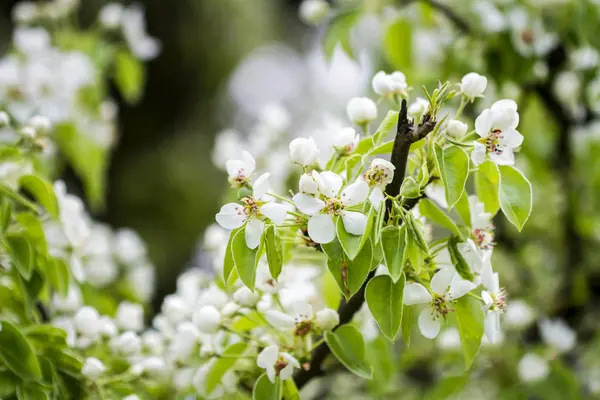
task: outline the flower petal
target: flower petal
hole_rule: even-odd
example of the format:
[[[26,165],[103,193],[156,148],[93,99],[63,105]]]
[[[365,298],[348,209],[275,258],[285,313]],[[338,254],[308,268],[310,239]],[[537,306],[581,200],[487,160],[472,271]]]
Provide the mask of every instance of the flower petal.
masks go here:
[[[487,137],[492,127],[492,113],[489,109],[485,109],[476,119],[475,124],[475,129],[477,134],[482,137]]]
[[[295,320],[292,316],[279,311],[270,309],[265,312],[265,317],[270,324],[275,327],[281,329],[293,329],[295,326]]]
[[[489,292],[484,290],[484,291],[481,292],[481,296],[483,301],[487,308],[489,308],[494,302]]]
[[[343,183],[343,179],[339,175],[334,173],[330,171],[326,171],[319,173],[313,172],[313,177],[317,183],[319,187],[321,193],[328,197],[335,197],[338,193]]]
[[[346,206],[350,206],[362,203],[366,200],[369,194],[369,186],[364,180],[358,180],[347,187],[342,191],[340,198],[341,202]]]
[[[244,162],[240,160],[228,160],[226,163],[226,168],[229,178],[236,177],[242,174],[245,175],[245,173]]]
[[[418,283],[410,283],[405,286],[404,291],[403,300],[403,304],[408,306],[418,304],[427,304],[432,300],[432,296],[426,288],[422,285]]]
[[[436,294],[441,295],[445,294],[446,290],[449,288],[456,273],[452,267],[442,268],[435,274],[431,280],[430,285],[431,288]]]
[[[250,176],[255,170],[256,168],[256,164],[255,160],[249,152],[243,150],[242,155],[243,163],[246,176]]]
[[[292,308],[294,312],[298,319],[304,320],[308,320],[312,319],[314,315],[312,306],[310,303],[302,301],[295,304]]]
[[[425,308],[420,314],[418,318],[418,324],[420,331],[424,337],[430,339],[434,339],[439,333],[441,325],[440,320],[432,315],[432,310],[429,308]]]
[[[275,383],[276,375],[276,374],[274,366],[274,365],[267,367],[266,368],[267,376],[272,383]]]
[[[490,292],[492,293],[496,293],[500,290],[499,283],[498,274],[493,272],[492,268],[491,263],[487,262],[484,266],[481,274],[483,286]]]
[[[288,363],[290,365],[291,365],[296,368],[300,368],[300,365],[297,359],[290,354],[286,352],[282,352],[281,355],[281,357],[285,359]]]
[[[294,368],[292,364],[288,363],[280,372],[279,377],[281,380],[286,380],[291,378],[293,373]]]
[[[471,153],[471,158],[473,162],[475,165],[479,165],[485,161],[486,151],[486,147],[482,144],[478,142],[473,142],[474,146],[474,147]]]
[[[383,204],[385,198],[382,189],[378,187],[374,187],[369,196],[369,200],[372,205],[376,210],[380,210],[380,209]]]
[[[325,207],[325,203],[321,200],[309,195],[303,193],[299,193],[293,196],[293,200],[298,210],[305,214],[309,215],[313,215],[317,213]]]
[[[365,231],[367,223],[367,217],[363,214],[359,212],[353,212],[347,211],[342,214],[342,219],[346,232],[355,235],[362,235]]]
[[[276,345],[270,345],[261,351],[257,358],[257,367],[264,368],[273,367],[276,362],[278,358],[279,352],[279,347]]]
[[[462,279],[455,279],[450,286],[449,293],[450,299],[457,299],[462,297],[474,289],[475,289],[476,285],[472,282]]]
[[[515,130],[511,129],[502,132],[502,137],[499,141],[500,144],[506,146],[510,148],[515,148],[519,146],[523,143],[524,138],[522,134]]]
[[[329,214],[316,214],[311,217],[308,223],[308,233],[310,237],[314,242],[319,243],[329,243],[335,239],[336,232],[335,231],[335,225],[332,218]]]
[[[248,248],[253,249],[257,248],[260,243],[260,239],[264,229],[264,225],[263,221],[253,218],[249,219],[245,229],[245,237]]]
[[[247,217],[242,206],[236,203],[229,203],[222,206],[219,213],[216,216],[216,220],[219,225],[225,229],[231,230],[236,229],[242,226]]]
[[[260,199],[265,196],[266,193],[269,192],[270,188],[270,184],[268,180],[270,173],[266,173],[261,175],[261,176],[257,178],[253,185],[253,194],[256,199]]]
[[[281,224],[285,221],[287,213],[287,209],[284,205],[273,202],[268,202],[260,207],[260,212],[268,218],[275,224]]]
[[[511,148],[504,148],[502,153],[501,154],[491,153],[489,155],[491,160],[495,163],[499,165],[513,165],[514,163],[514,154]]]
[[[489,342],[493,344],[498,342],[501,333],[500,328],[500,313],[496,311],[492,311],[487,314],[484,320],[484,331],[487,338]]]

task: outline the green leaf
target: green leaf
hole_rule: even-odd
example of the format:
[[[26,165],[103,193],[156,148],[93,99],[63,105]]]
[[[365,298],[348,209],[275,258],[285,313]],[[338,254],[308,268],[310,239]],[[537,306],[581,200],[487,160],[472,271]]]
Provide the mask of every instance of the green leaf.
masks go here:
[[[345,253],[350,260],[354,260],[363,248],[368,240],[370,235],[374,217],[374,210],[371,209],[367,216],[367,223],[365,229],[365,233],[362,235],[354,235],[347,232],[345,228],[341,216],[336,223],[336,230],[338,239]]]
[[[393,343],[401,327],[403,308],[403,294],[405,283],[405,278],[403,273],[399,279],[395,284],[392,278],[386,275],[377,276],[370,280],[366,287],[365,298],[369,309],[383,334]]]
[[[349,182],[353,181],[356,173],[361,170],[364,163],[362,155],[357,154],[353,154],[345,160],[344,164],[346,173],[347,181]]]
[[[8,368],[18,376],[25,381],[32,381],[41,379],[41,369],[32,347],[26,337],[22,334],[18,328],[6,320],[0,321],[0,358]]]
[[[470,368],[474,359],[480,348],[484,331],[484,316],[481,303],[469,295],[460,298],[454,303],[454,307],[456,314],[457,325],[461,341],[466,369]]]
[[[458,202],[455,204],[455,208],[461,219],[467,227],[472,227],[470,206],[467,191],[465,190],[462,195]]]
[[[59,217],[59,205],[51,183],[40,177],[35,175],[25,175],[20,178],[19,185],[32,195],[36,199],[38,203],[42,205],[55,220]]]
[[[372,379],[372,369],[365,359],[365,344],[361,333],[354,327],[350,325],[343,325],[334,332],[326,331],[324,337],[326,342],[331,351],[338,360],[349,370],[355,374],[365,379]]]
[[[375,394],[374,398],[385,398],[385,393],[389,393],[390,387],[393,383],[394,379],[397,375],[397,369],[393,346],[384,336],[380,336],[366,344],[367,349],[366,354],[367,359],[373,370],[373,380],[368,383],[371,390]]]
[[[475,179],[476,193],[478,198],[484,205],[485,211],[495,215],[500,208],[499,197],[499,190],[500,178],[498,169],[495,163],[489,160],[487,160],[481,164],[475,174]]]
[[[436,164],[440,173],[440,177],[444,185],[448,208],[452,209],[455,204],[460,198],[464,190],[468,176],[469,170],[469,156],[460,147],[452,146],[444,149],[439,145],[435,143],[435,156]]]
[[[288,379],[282,382],[283,390],[283,400],[301,400],[298,389],[293,379]]]
[[[0,233],[4,233],[8,228],[10,224],[11,220],[12,213],[13,207],[13,203],[6,197],[2,197],[0,200]]]
[[[127,103],[134,104],[140,100],[142,94],[145,81],[145,73],[143,64],[128,51],[122,50],[117,52],[115,59],[115,83],[121,94]]]
[[[17,400],[48,400],[50,399],[48,395],[41,386],[37,385],[19,385],[17,388]]]
[[[457,226],[454,221],[435,204],[435,203],[428,199],[421,199],[418,206],[421,214],[422,215],[441,226],[462,237],[462,234]]]
[[[282,381],[278,378],[276,378],[275,383],[271,382],[266,374],[262,374],[257,380],[253,389],[252,396],[252,400],[282,400]]]
[[[49,325],[37,325],[29,328],[24,332],[28,340],[37,348],[41,349],[50,346],[56,348],[66,347],[67,345],[66,338],[67,340],[67,333],[62,329]]]
[[[15,394],[16,389],[20,381],[18,377],[9,370],[4,369],[0,371],[0,399],[8,399]]]
[[[399,112],[394,110],[390,110],[380,124],[376,131],[372,136],[372,140],[375,146],[382,142],[387,136],[390,131],[396,126],[398,119]]]
[[[233,240],[237,233],[244,229],[241,227],[231,231],[225,253],[224,259],[223,274],[223,279],[226,286],[229,279],[235,269],[235,264],[233,259],[232,246]]]
[[[276,227],[273,224],[266,227],[264,234],[264,241],[269,269],[271,276],[277,281],[278,278],[282,270],[283,264],[283,252],[280,237]]]
[[[412,49],[412,31],[411,22],[407,19],[401,18],[390,24],[385,33],[383,47],[384,54],[393,69],[403,71],[410,79],[412,71],[412,62],[413,58]]]
[[[71,376],[79,377],[83,365],[83,361],[78,354],[69,348],[60,349],[53,347],[48,347],[44,349],[44,356],[49,360],[61,371]]]
[[[407,346],[410,345],[411,328],[412,318],[412,307],[407,306],[403,306],[403,310],[402,327],[402,337]]]
[[[220,382],[227,371],[233,366],[240,356],[242,356],[247,347],[247,343],[240,342],[228,346],[223,353],[223,357],[216,358],[216,360],[210,368],[206,376],[205,387],[207,395],[210,395]]]
[[[354,57],[351,43],[350,32],[360,16],[360,12],[352,11],[351,12],[341,13],[330,21],[327,27],[327,30],[324,36],[323,48],[328,59],[331,59],[335,49],[339,44],[351,59]]]
[[[532,207],[532,186],[528,179],[517,169],[511,166],[498,166],[500,177],[499,193],[500,207],[507,218],[520,232],[530,216]]]
[[[410,198],[418,198],[420,195],[420,186],[413,177],[409,176],[404,179],[400,189],[400,193],[403,197]]]
[[[458,248],[458,243],[462,240],[457,236],[453,236],[448,239],[448,249],[450,256],[452,262],[458,274],[464,279],[471,281],[473,281],[474,277],[471,271],[469,266],[464,258],[460,252]]]
[[[389,272],[394,282],[398,281],[402,275],[403,270],[407,260],[406,245],[406,229],[405,224],[401,226],[388,226],[381,230],[381,239],[385,262]]]
[[[362,250],[354,260],[349,260],[345,254],[339,241],[335,240],[332,242],[321,246],[328,257],[327,264],[328,268],[346,299],[352,297],[361,287],[370,271],[372,256],[372,246],[369,240]]]
[[[443,400],[448,398],[461,392],[469,381],[469,375],[463,376],[452,376],[446,377],[442,380],[431,390],[427,394],[426,398],[429,400]]]
[[[256,276],[256,261],[258,254],[258,249],[253,250],[248,248],[245,237],[245,230],[239,230],[234,237],[231,245],[231,249],[236,269],[241,281],[251,290],[254,291]]]
[[[34,251],[26,235],[14,233],[5,236],[5,242],[12,256],[13,263],[20,273],[26,280],[30,279],[33,271]]]
[[[323,273],[322,276],[322,290],[323,298],[327,307],[334,309],[338,307],[342,295],[335,279],[331,273]]]
[[[40,219],[35,215],[31,213],[27,212],[21,212],[15,214],[17,220],[20,225],[25,228],[26,232],[30,239],[32,246],[37,247],[43,254],[47,254],[47,245],[46,241],[42,223]]]
[[[49,258],[48,260],[46,272],[47,277],[50,283],[54,288],[61,296],[66,297],[68,293],[70,278],[70,271],[68,266],[66,262],[59,258]]]

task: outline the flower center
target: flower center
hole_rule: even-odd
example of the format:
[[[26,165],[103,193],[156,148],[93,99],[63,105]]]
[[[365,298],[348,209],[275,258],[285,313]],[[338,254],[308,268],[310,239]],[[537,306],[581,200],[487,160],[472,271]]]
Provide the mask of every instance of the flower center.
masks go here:
[[[493,241],[494,237],[493,232],[493,226],[491,225],[486,228],[482,228],[474,229],[471,234],[473,240],[479,248],[486,250],[492,248],[494,245]]]
[[[523,41],[525,43],[529,45],[533,44],[534,40],[534,35],[532,31],[530,30],[525,30],[521,32],[521,38]]]
[[[310,333],[312,329],[312,323],[310,320],[306,319],[305,320],[301,320],[296,322],[296,327],[295,332],[294,332],[296,336],[304,337]]]
[[[390,182],[389,174],[387,169],[378,167],[372,167],[365,172],[364,177],[365,181],[371,186],[386,184]]]
[[[488,153],[494,153],[500,156],[503,152],[503,147],[500,143],[500,140],[504,138],[503,132],[499,129],[495,129],[490,132],[490,134],[485,138],[480,139],[480,142],[485,145]]]
[[[259,208],[260,204],[254,197],[250,196],[246,196],[240,200],[244,205],[244,209],[243,207],[244,212],[248,217],[253,216],[259,216],[260,212]]]
[[[506,292],[504,288],[501,288],[498,292],[490,294],[493,300],[493,304],[490,308],[495,311],[499,311],[504,312],[506,311],[507,303],[507,299]]]
[[[248,181],[248,177],[245,175],[245,171],[243,169],[239,169],[236,176],[231,178],[230,177],[230,182],[234,188],[238,188],[242,187],[246,185]]]
[[[336,198],[329,198],[326,203],[325,210],[326,212],[332,215],[340,215],[344,208],[344,206],[340,200]]]
[[[281,356],[279,356],[278,360],[275,363],[274,368],[276,372],[276,374],[278,377],[280,373],[286,366],[287,368],[288,362]]]
[[[430,306],[433,311],[433,315],[435,318],[444,317],[451,312],[455,310],[450,307],[449,299],[446,299],[446,295],[434,295],[434,298],[430,304]]]

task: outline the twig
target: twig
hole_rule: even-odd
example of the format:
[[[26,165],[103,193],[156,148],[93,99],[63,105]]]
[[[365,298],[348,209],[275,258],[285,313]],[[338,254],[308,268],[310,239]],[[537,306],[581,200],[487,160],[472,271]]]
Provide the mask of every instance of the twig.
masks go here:
[[[453,23],[461,33],[466,35],[472,32],[468,24],[464,19],[454,12],[454,11],[451,7],[436,0],[419,0],[437,10]],[[406,5],[414,2],[417,0],[402,0],[400,5]]]

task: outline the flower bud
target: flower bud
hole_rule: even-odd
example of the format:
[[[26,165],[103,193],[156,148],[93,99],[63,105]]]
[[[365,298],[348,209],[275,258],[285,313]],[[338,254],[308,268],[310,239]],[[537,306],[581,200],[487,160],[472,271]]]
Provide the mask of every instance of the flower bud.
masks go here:
[[[543,380],[547,377],[549,373],[549,369],[548,362],[544,359],[538,355],[533,353],[528,353],[519,361],[518,368],[518,372],[520,379],[524,382],[528,383],[537,382]]]
[[[258,294],[254,293],[249,289],[247,287],[243,286],[234,293],[233,297],[236,302],[241,305],[247,307],[251,307],[255,306],[258,301],[260,300],[260,296]]]
[[[111,348],[116,352],[127,355],[133,355],[137,354],[141,351],[142,343],[140,338],[135,332],[127,331],[112,339],[110,343]]]
[[[0,111],[0,128],[2,128],[8,126],[10,123],[10,116],[4,111]]]
[[[339,324],[339,314],[335,310],[328,308],[323,309],[317,312],[315,320],[318,327],[325,331],[332,329]]]
[[[211,306],[205,306],[195,313],[194,314],[192,319],[194,324],[200,332],[210,334],[215,333],[218,329],[220,325],[221,321],[221,314],[215,307]]]
[[[297,138],[292,141],[289,145],[290,160],[295,163],[299,164],[303,166],[308,166],[314,163],[317,159],[319,152],[319,150],[313,138],[309,137],[310,138]]]
[[[311,24],[315,25],[320,23],[327,15],[329,11],[329,7],[328,3],[324,0],[304,0],[301,4],[299,10],[299,15],[301,20],[307,24]]]
[[[456,138],[462,138],[465,134],[467,132],[468,126],[467,124],[462,122],[463,121],[456,120],[452,120],[448,122],[446,129],[448,134],[453,137]]]
[[[369,170],[367,170],[364,177],[366,182],[371,186],[385,186],[392,182],[394,176],[395,166],[390,162],[384,159],[379,158],[375,158],[371,163]]]
[[[350,120],[354,123],[358,125],[368,123],[375,119],[377,116],[377,107],[375,103],[370,99],[366,97],[357,97],[350,100],[346,108],[347,114]]]
[[[100,317],[100,325],[101,323],[100,333],[104,336],[109,337],[113,337],[117,335],[118,331],[117,325],[116,324],[113,319],[107,316],[104,316]]]
[[[28,126],[24,126],[20,131],[21,136],[22,136],[29,139],[33,139],[37,136],[37,132],[34,127]]]
[[[48,118],[43,116],[38,115],[33,117],[29,120],[29,121],[28,125],[35,129],[35,130],[38,135],[46,134],[51,128],[51,122]]]
[[[144,313],[143,308],[140,304],[133,303],[126,301],[124,301],[119,304],[116,314],[116,320],[118,324],[122,329],[134,331],[138,331],[142,330],[144,325],[143,316]]]
[[[123,16],[124,9],[122,5],[118,3],[109,3],[104,5],[100,11],[98,18],[101,25],[106,28],[110,29],[114,29],[118,27],[121,23]]]
[[[407,111],[410,116],[414,118],[416,124],[420,120],[427,111],[429,105],[429,101],[419,97],[409,106]]]
[[[460,88],[461,92],[469,99],[474,99],[474,98],[482,95],[485,90],[487,86],[487,78],[474,72],[472,72],[467,74],[462,78]]]
[[[66,298],[58,294],[54,294],[52,298],[52,303],[54,307],[57,311],[70,313],[76,311],[83,305],[83,301],[81,293],[77,285],[70,285]]]
[[[99,314],[96,309],[88,306],[84,306],[79,309],[74,315],[73,320],[76,330],[86,336],[92,337],[96,336],[100,332],[101,324],[100,318]]]
[[[81,371],[82,375],[91,380],[95,380],[101,376],[104,372],[106,368],[102,362],[98,359],[94,357],[90,357],[86,359]]]
[[[407,88],[406,77],[402,72],[396,71],[391,74],[387,74],[383,71],[378,71],[380,72],[376,73],[372,80],[372,86],[374,91],[378,94],[383,96],[387,96],[397,94],[402,94],[406,92]]]
[[[14,21],[18,23],[23,23],[25,24],[30,23],[38,17],[38,12],[37,5],[32,1],[24,1],[16,4],[13,9],[12,16]]]
[[[352,127],[346,127],[337,132],[334,138],[333,143],[334,148],[338,150],[342,151],[346,154],[350,154],[355,150],[358,143],[360,137]]]
[[[318,185],[311,174],[304,173],[301,177],[299,183],[299,188],[300,192],[308,194],[317,194],[318,192]]]
[[[237,313],[240,308],[240,305],[234,302],[228,302],[221,310],[221,314],[226,317],[230,317],[236,313]]]

